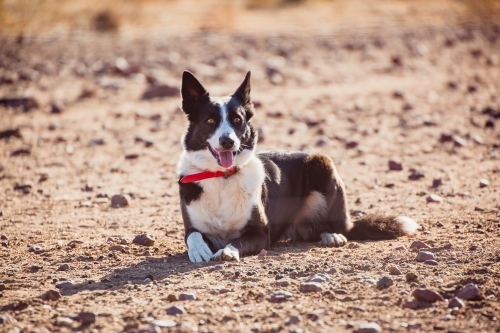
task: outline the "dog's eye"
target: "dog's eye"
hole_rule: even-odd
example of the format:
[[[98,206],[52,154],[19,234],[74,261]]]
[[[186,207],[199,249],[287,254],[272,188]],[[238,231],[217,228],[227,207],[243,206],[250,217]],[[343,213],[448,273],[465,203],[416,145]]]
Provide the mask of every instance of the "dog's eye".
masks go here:
[[[215,124],[215,120],[213,118],[209,118],[206,122],[211,125]]]
[[[241,121],[242,120],[238,117],[236,117],[232,120],[236,123],[240,123]]]

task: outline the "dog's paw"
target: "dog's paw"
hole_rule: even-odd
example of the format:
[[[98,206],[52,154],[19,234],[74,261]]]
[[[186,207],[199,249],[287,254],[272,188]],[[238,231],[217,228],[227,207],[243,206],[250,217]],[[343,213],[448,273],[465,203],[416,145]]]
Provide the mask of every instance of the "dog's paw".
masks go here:
[[[318,244],[322,246],[333,247],[341,247],[346,245],[347,243],[347,239],[341,234],[323,232],[320,236],[321,236],[321,240]]]
[[[221,249],[215,253],[212,257],[212,260],[217,261],[239,261],[239,253],[238,249],[237,249],[230,244],[225,247],[225,248]]]
[[[191,262],[196,263],[200,263],[204,261],[208,262],[211,260],[213,253],[203,239],[202,235],[198,232],[194,232],[189,235],[187,240],[188,250],[188,255]]]

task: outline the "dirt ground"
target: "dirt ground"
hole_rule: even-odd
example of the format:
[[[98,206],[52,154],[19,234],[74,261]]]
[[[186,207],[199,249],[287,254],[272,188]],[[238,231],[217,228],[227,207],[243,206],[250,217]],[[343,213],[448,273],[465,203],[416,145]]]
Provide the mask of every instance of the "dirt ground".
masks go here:
[[[0,218],[0,332],[353,332],[366,322],[376,322],[384,332],[499,332],[500,302],[500,120],[500,27],[440,24],[392,29],[374,28],[359,33],[347,29],[331,34],[286,34],[200,33],[158,38],[135,38],[89,35],[79,38],[2,38],[0,50]],[[180,139],[187,122],[180,108],[179,87],[182,70],[192,70],[214,96],[232,93],[249,69],[252,73],[252,96],[257,109],[253,122],[261,134],[259,148],[324,152],[333,158],[346,186],[352,215],[368,213],[403,214],[414,218],[422,227],[415,236],[389,241],[351,242],[344,248],[321,248],[314,244],[277,244],[263,257],[246,257],[239,262],[192,264],[187,255],[179,206],[176,165],[181,150]],[[426,242],[438,265],[416,262],[417,251],[409,247],[416,240]],[[464,307],[449,308],[449,301],[470,282],[480,293],[465,297]],[[417,287],[436,291],[446,300],[434,302],[412,301]],[[322,291],[300,292],[300,284],[318,273]],[[132,243],[134,237],[147,232],[156,239],[150,247]],[[112,208],[111,196],[126,193],[129,206]],[[144,99],[143,92],[161,84],[164,97]],[[283,299],[272,295],[279,290],[291,292]],[[4,98],[34,96],[16,103]],[[398,266],[402,275],[391,275],[391,266]],[[392,282],[379,283],[384,276]]]

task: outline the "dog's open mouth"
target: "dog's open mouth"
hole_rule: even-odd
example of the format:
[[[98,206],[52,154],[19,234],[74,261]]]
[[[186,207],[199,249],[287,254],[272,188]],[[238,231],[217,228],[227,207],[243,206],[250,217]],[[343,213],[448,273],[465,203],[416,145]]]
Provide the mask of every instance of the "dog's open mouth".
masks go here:
[[[233,166],[235,157],[237,152],[235,151],[218,151],[214,149],[208,144],[207,146],[214,157],[217,161],[219,165],[227,169]]]

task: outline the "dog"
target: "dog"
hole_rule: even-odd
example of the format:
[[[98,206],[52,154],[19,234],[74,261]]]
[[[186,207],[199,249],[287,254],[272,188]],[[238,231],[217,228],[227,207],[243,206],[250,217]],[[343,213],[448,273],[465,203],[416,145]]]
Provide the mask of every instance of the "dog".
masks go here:
[[[185,71],[182,77],[181,93],[183,110],[187,117],[188,125],[182,139],[183,147],[178,166],[180,204],[185,230],[185,242],[187,246],[189,259],[194,263],[213,260],[238,261],[243,257],[257,254],[281,240],[317,242],[322,246],[337,247],[346,245],[349,240],[373,240],[390,239],[415,233],[419,225],[412,219],[404,216],[366,215],[355,222],[351,221],[347,203],[345,187],[330,157],[323,154],[313,153],[280,151],[256,152],[257,134],[251,123],[255,111],[250,95],[250,71],[232,95],[220,98],[212,97],[191,72]]]

